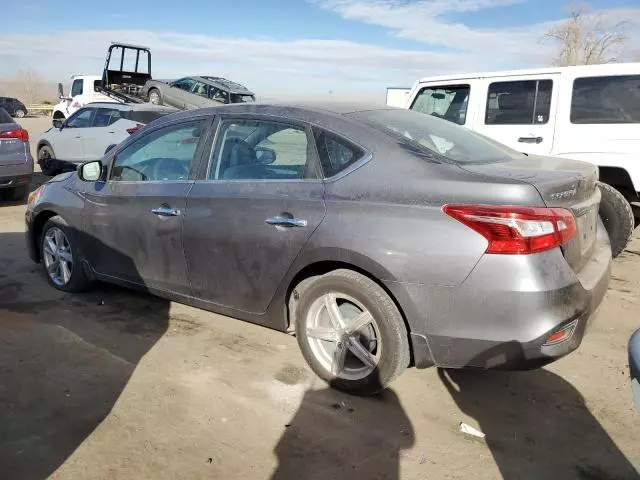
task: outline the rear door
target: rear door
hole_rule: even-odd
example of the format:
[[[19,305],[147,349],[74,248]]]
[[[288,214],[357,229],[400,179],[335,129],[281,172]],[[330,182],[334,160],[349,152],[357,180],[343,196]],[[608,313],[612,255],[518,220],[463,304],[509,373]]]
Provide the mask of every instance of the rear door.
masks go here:
[[[553,146],[556,115],[560,82],[560,74],[543,74],[539,75],[530,75],[487,78],[480,82],[481,108],[474,120],[474,130],[485,135],[518,151],[534,154],[547,155],[551,153]]]
[[[276,120],[262,117],[225,117],[220,119],[210,159],[188,196],[184,229],[185,249],[193,296],[210,303],[246,312],[261,313],[266,310],[285,274],[313,232],[324,218],[325,208],[323,197],[324,187],[319,175],[317,156],[309,127],[301,123]]]

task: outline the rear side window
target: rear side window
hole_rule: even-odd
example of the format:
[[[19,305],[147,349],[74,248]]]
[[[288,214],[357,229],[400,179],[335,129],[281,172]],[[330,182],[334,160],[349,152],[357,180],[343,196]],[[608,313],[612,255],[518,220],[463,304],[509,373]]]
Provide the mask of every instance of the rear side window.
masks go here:
[[[485,125],[513,125],[546,124],[549,119],[553,80],[526,80],[522,81],[494,82],[489,85],[485,118]]]
[[[426,87],[421,89],[410,108],[421,113],[432,115],[452,122],[461,125],[465,125],[470,90],[470,86],[467,84],[463,85],[454,85]]]
[[[339,137],[333,134],[320,129],[314,128],[314,135],[325,179],[329,178],[337,174],[356,162],[364,155],[364,151],[346,140]]]
[[[77,79],[73,81],[71,92],[71,97],[78,96],[76,95],[81,95],[83,92],[83,79]]]
[[[570,117],[571,124],[606,124],[629,123],[640,123],[640,75],[628,75],[624,76],[587,77],[574,79]]]
[[[93,122],[93,127],[103,127],[110,126],[121,118],[122,118],[122,112],[118,110],[114,109],[99,108],[96,112]]]

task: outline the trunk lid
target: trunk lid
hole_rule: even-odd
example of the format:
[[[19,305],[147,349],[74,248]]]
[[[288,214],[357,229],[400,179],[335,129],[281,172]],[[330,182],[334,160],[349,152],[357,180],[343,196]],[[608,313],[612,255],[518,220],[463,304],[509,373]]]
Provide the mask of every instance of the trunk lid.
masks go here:
[[[595,244],[600,194],[597,184],[597,167],[589,163],[566,159],[530,155],[520,157],[497,163],[459,165],[464,169],[473,173],[525,182],[535,187],[548,207],[560,207],[570,210],[575,217],[578,233],[573,239],[562,247],[563,254],[574,271],[579,271],[591,255]]]
[[[0,138],[0,166],[20,165],[26,163],[28,160],[27,154],[29,146],[27,143],[18,138]],[[0,133],[21,128],[17,123],[0,123]]]

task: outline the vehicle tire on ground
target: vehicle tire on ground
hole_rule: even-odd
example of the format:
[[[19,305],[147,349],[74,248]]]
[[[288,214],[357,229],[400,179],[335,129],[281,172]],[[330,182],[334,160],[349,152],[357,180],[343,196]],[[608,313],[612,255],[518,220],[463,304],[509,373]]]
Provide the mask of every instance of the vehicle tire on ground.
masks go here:
[[[75,232],[61,216],[54,216],[45,223],[40,239],[41,263],[49,284],[60,291],[75,293],[88,290],[92,286],[92,281],[87,275],[81,260],[81,256]]]
[[[599,214],[608,233],[610,240],[613,258],[617,257],[626,247],[633,232],[635,224],[634,214],[631,205],[621,193],[613,187],[601,182],[597,182],[602,194],[599,210]]]
[[[53,149],[48,145],[42,145],[38,150],[38,163],[40,166],[42,173],[47,176],[53,176],[57,174],[59,170],[58,164],[57,166],[55,161],[54,163],[55,155]]]
[[[17,118],[23,118],[26,116],[26,112],[25,111],[21,109],[17,109],[16,111],[15,109],[14,116]]]
[[[159,90],[154,88],[149,91],[148,95],[149,99],[149,103],[156,105],[162,105],[162,97]]]
[[[381,286],[362,274],[346,269],[339,269],[315,278],[299,291],[294,289],[294,295],[298,295],[293,314],[297,339],[303,355],[315,373],[335,388],[355,395],[372,395],[384,389],[409,366],[410,352],[407,332],[402,315],[394,302]]]

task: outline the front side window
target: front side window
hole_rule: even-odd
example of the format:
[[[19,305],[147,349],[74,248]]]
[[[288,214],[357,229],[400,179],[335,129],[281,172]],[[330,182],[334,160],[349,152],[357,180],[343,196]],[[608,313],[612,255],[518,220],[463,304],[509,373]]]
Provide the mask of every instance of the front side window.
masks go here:
[[[322,168],[325,178],[329,178],[339,173],[360,159],[364,155],[364,151],[350,142],[331,133],[314,127],[314,134]]]
[[[114,160],[111,175],[111,181],[170,181],[187,180],[193,163],[195,160],[197,148],[202,134],[204,121],[198,120],[162,128],[140,138],[118,154]]]
[[[432,115],[452,122],[461,125],[465,125],[470,89],[470,85],[453,85],[449,86],[442,86],[426,87],[421,89],[410,108],[421,113]]]
[[[193,93],[194,93],[200,96],[207,97],[208,90],[208,86],[201,82],[196,82],[193,88]]]
[[[178,80],[173,83],[172,86],[188,92],[191,92],[196,84],[196,80],[189,78],[184,78],[179,80]]]
[[[546,124],[549,120],[553,80],[524,80],[520,81],[493,82],[489,85],[485,118],[485,125],[519,125]]]
[[[218,88],[211,86],[209,87],[208,98],[226,104],[228,103],[228,93]]]
[[[214,180],[233,180],[294,179],[317,178],[305,130],[301,127],[270,121],[248,120],[223,120],[220,124],[217,137],[218,141],[213,151],[208,178]]]
[[[95,109],[85,108],[80,110],[70,117],[67,121],[65,125],[66,128],[86,128],[91,126],[92,122],[92,117],[95,111]]]
[[[83,79],[75,79],[72,84],[71,95],[71,97],[74,97],[83,93]]]
[[[571,124],[615,124],[640,123],[640,75],[626,75],[622,76],[589,77],[574,79],[570,117]]]

